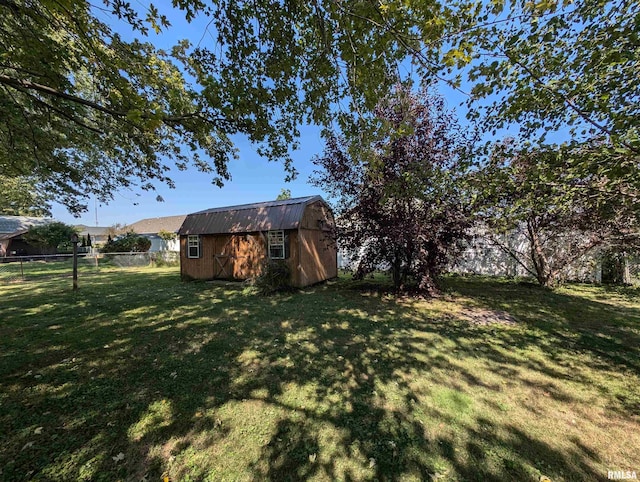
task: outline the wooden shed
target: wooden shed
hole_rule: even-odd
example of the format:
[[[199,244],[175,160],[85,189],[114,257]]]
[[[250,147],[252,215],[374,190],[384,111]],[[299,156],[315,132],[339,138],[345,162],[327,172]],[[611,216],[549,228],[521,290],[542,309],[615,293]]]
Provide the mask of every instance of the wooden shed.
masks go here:
[[[182,279],[247,279],[259,274],[265,260],[284,260],[291,270],[293,286],[302,287],[317,283],[337,276],[337,250],[332,236],[334,220],[330,207],[319,195],[284,200],[215,208],[187,215],[179,231],[181,271]]]

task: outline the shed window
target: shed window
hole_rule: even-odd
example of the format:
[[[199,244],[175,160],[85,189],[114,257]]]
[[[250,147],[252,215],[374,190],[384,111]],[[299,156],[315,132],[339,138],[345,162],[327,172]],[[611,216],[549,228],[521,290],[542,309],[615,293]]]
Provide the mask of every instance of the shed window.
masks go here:
[[[286,239],[284,231],[281,230],[277,231],[268,231],[268,253],[270,259],[286,259],[286,251],[285,247],[286,243]]]
[[[188,235],[188,258],[200,258],[200,236],[196,235]]]

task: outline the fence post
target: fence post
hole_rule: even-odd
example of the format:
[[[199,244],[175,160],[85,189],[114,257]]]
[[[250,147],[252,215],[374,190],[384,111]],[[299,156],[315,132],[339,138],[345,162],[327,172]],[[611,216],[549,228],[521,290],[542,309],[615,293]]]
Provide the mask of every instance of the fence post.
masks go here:
[[[75,292],[78,288],[77,273],[77,262],[78,246],[79,238],[75,232],[71,237],[71,241],[73,245],[73,289]]]
[[[20,257],[20,262],[21,274],[21,278],[23,281],[25,280],[24,276],[23,263],[23,259],[24,258]]]

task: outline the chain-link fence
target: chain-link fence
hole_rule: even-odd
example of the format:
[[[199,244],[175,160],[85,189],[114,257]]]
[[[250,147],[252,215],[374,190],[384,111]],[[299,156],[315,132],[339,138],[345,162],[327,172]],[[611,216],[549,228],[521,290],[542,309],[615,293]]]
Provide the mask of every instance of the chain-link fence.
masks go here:
[[[60,277],[68,277],[72,275],[73,255],[62,254],[60,255],[26,256],[17,256],[0,258],[0,284]],[[78,274],[98,273],[104,271],[152,266],[179,266],[179,252],[162,251],[160,252],[134,253],[83,253],[78,255]]]

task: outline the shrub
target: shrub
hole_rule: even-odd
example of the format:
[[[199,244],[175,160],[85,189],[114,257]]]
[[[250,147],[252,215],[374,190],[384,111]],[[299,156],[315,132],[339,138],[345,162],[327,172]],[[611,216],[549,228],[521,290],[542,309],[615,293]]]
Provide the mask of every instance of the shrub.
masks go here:
[[[151,246],[151,241],[148,239],[133,232],[129,232],[124,235],[114,240],[110,240],[101,248],[101,252],[106,253],[129,252],[147,252]]]
[[[30,227],[28,231],[24,234],[24,239],[30,244],[40,248],[42,255],[46,252],[55,252],[57,247],[62,252],[72,252],[72,244],[70,240],[71,236],[76,233],[76,229],[72,226],[67,225],[61,222],[52,222],[42,225]]]
[[[278,292],[289,291],[292,289],[291,280],[291,272],[288,264],[284,261],[268,260],[270,261],[265,262],[260,275],[255,278],[254,285],[257,289],[259,294],[266,295],[272,294]]]

